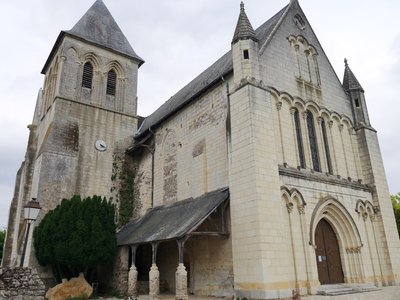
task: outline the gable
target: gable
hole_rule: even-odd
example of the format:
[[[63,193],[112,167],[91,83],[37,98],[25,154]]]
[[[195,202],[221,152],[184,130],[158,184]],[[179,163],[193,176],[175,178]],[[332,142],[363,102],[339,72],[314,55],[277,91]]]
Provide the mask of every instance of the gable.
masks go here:
[[[261,47],[262,80],[269,86],[281,93],[283,92],[287,93],[293,97],[297,97],[303,100],[304,102],[313,101],[320,106],[332,111],[352,117],[351,105],[343,89],[342,85],[311,26],[298,3],[295,0],[288,10],[277,27],[270,40]]]

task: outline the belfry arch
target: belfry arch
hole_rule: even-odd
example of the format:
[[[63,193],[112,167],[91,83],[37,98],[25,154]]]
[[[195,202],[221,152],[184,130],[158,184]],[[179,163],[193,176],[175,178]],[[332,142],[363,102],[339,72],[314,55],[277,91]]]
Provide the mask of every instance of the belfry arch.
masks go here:
[[[341,265],[345,283],[359,283],[364,282],[365,275],[364,272],[361,253],[363,245],[359,231],[352,217],[345,207],[337,200],[332,197],[325,197],[317,204],[311,217],[309,242],[311,246],[313,246],[316,252],[316,257],[317,265],[327,258],[321,256],[317,249],[316,232],[318,226],[322,223],[326,222],[325,227],[329,227],[332,229],[337,240],[339,250],[340,261],[336,263]]]

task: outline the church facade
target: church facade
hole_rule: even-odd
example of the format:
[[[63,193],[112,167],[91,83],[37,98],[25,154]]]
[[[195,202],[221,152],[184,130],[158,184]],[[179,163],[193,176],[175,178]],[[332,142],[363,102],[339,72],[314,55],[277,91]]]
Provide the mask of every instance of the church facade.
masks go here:
[[[155,299],[160,291],[175,292],[177,299],[186,299],[188,294],[244,297],[259,299],[290,297],[293,290],[300,294],[315,294],[322,285],[336,283],[369,283],[376,286],[397,285],[400,271],[400,245],[376,131],[370,122],[363,89],[345,60],[344,81],[339,80],[298,2],[294,0],[254,31],[242,4],[229,51],[145,119],[137,115],[137,78],[143,59],[136,54],[102,1],[98,0],[71,30],[61,32],[42,71],[46,80],[39,94],[30,133],[26,157],[17,175],[15,194],[12,202],[3,260],[5,266],[18,265],[21,260],[22,237],[26,233],[21,210],[30,198],[36,197],[45,212],[54,208],[63,199],[78,194],[83,196],[102,195],[116,203],[120,228],[117,235],[119,249],[112,276],[113,286],[129,294],[148,293]],[[30,235],[24,265],[37,268]]]

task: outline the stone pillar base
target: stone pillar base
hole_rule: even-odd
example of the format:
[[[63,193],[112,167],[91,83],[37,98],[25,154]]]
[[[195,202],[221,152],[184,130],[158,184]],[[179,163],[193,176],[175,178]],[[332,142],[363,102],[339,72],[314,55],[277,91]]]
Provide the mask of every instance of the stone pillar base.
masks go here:
[[[183,263],[179,263],[175,276],[176,276],[176,292],[175,299],[178,300],[188,300],[187,285],[187,272]]]
[[[159,271],[156,265],[157,264],[152,264],[149,274],[149,292],[150,300],[158,300],[160,292],[159,291]]]
[[[137,298],[138,294],[137,289],[137,277],[138,273],[136,268],[135,265],[132,265],[129,271],[128,280],[128,296],[130,296],[134,299]]]

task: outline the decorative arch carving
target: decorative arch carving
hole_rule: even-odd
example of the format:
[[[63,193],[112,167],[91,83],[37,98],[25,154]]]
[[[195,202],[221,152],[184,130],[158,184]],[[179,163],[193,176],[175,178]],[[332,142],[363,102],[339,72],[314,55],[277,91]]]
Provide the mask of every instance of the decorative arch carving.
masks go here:
[[[303,196],[298,189],[294,188],[290,189],[285,186],[281,186],[281,196],[283,200],[284,200],[289,213],[291,212],[295,204],[299,210],[300,213],[304,213],[304,209],[307,204]]]
[[[320,200],[318,204],[317,204],[311,217],[309,243],[315,247],[315,233],[316,227],[320,220],[324,218],[333,228],[343,248],[348,249],[355,249],[363,246],[362,240],[358,229],[352,217],[345,207],[339,201],[332,197],[328,196]]]
[[[123,78],[125,77],[125,73],[124,69],[121,64],[117,61],[112,61],[106,65],[106,73],[113,69],[116,73],[118,78]]]
[[[364,201],[360,199],[356,202],[355,212],[359,215],[365,220],[369,217],[372,220],[374,220],[376,216],[376,209],[369,200]]]
[[[100,58],[95,54],[93,52],[89,52],[85,54],[84,54],[81,59],[82,63],[83,64],[87,62],[89,62],[93,64],[94,70],[98,70],[101,69],[102,62]]]
[[[67,61],[71,61],[71,62],[75,63],[79,61],[78,54],[75,48],[73,47],[68,47],[70,48],[66,49],[65,53]]]
[[[318,62],[317,60],[318,52],[314,46],[310,44],[304,36],[300,35],[296,36],[291,34],[287,39],[294,50],[295,60],[297,64],[298,70],[298,77],[311,83],[312,82],[318,85],[322,84],[321,83]]]

